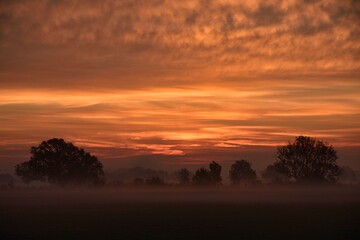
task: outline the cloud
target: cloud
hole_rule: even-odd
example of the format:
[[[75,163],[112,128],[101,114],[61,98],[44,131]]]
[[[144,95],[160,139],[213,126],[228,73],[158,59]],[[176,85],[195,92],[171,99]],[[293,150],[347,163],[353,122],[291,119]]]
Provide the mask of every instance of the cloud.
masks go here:
[[[192,162],[201,163],[224,153],[224,159],[234,159],[239,152],[249,149],[254,152],[290,141],[296,134],[304,134],[326,139],[337,146],[359,146],[358,137],[360,133],[359,62],[359,2],[349,0],[289,1],[275,0],[267,1],[205,0],[193,1],[149,0],[129,1],[64,1],[37,0],[33,1],[1,1],[0,12],[0,144],[3,148],[26,148],[47,138],[62,137],[89,148],[101,157],[110,161],[138,158],[143,159],[152,154],[177,162]],[[258,152],[258,158],[265,156]]]
[[[85,81],[90,83],[83,87],[89,88],[136,87],[185,85],[191,80],[215,82],[219,80],[226,81],[226,76],[237,76],[237,79],[251,75],[267,74],[271,72],[312,74],[320,71],[341,74],[345,72],[356,74],[358,68],[357,53],[359,36],[357,28],[359,20],[357,12],[360,7],[357,1],[330,1],[326,0],[302,3],[295,1],[237,1],[152,1],[59,1],[36,1],[26,2],[4,1],[1,8],[0,41],[2,78],[7,80],[1,83],[2,87],[13,86],[15,81],[29,87],[44,88],[79,85]]]

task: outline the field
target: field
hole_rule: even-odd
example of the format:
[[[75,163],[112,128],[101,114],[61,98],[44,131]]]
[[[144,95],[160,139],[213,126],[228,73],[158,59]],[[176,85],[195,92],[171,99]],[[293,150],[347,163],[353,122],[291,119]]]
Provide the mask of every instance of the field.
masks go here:
[[[0,192],[0,227],[1,239],[224,239],[360,239],[360,190],[356,188],[294,188],[194,189],[165,188],[137,189],[43,189],[31,189],[9,190]]]

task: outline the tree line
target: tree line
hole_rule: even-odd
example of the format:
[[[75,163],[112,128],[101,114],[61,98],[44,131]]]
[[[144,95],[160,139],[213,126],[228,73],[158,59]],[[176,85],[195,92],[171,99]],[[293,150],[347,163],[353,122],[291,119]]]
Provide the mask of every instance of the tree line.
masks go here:
[[[43,181],[58,185],[101,185],[105,183],[105,175],[102,164],[97,157],[63,139],[53,138],[43,142],[37,146],[33,146],[30,151],[31,155],[31,159],[15,166],[15,174],[21,177],[22,181],[26,183],[34,181]],[[272,183],[282,183],[286,182],[305,183],[335,183],[338,181],[341,171],[337,163],[338,156],[336,150],[330,145],[320,140],[306,136],[297,136],[294,141],[277,148],[275,162],[267,167],[263,174],[263,178]],[[212,161],[207,168],[203,167],[196,170],[193,177],[188,169],[184,168],[178,172],[179,185],[214,186],[222,184],[222,167],[219,163]],[[259,183],[256,172],[248,161],[241,159],[232,164],[229,171],[229,177],[232,184],[237,185],[241,184],[246,185]],[[140,179],[134,179],[134,183],[141,184],[156,185],[160,185],[164,184],[163,179],[155,176],[146,180]]]

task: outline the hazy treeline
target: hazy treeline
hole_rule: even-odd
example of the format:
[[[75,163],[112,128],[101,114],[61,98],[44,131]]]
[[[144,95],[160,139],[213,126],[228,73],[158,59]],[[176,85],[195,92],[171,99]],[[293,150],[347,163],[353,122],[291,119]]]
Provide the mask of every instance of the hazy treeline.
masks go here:
[[[123,187],[130,186],[128,187],[151,186],[193,186],[192,180],[195,174],[195,171],[191,171],[185,168],[180,169],[177,171],[167,171],[140,167],[126,168],[120,168],[115,171],[105,173],[106,178],[103,186],[116,187]],[[250,182],[248,181],[241,184],[244,185],[249,186],[260,185],[292,184],[295,184],[295,182],[282,176],[284,181],[278,181],[279,174],[273,171],[272,173],[271,168],[254,173],[256,174],[256,180]],[[360,173],[347,166],[341,167],[341,174],[339,177],[338,184],[353,185],[359,185]],[[7,173],[2,173],[0,176],[0,189],[9,189],[18,186],[25,186],[17,177]],[[222,177],[221,186],[233,184],[230,180],[229,173],[224,171],[221,175]],[[42,186],[47,183],[36,182],[30,186]],[[186,173],[186,172],[188,172],[188,178]]]
[[[165,171],[139,167],[134,167],[132,168],[122,168],[116,171],[106,174],[106,184],[110,186],[137,186],[156,185],[155,182],[159,185],[175,185],[186,186],[199,185],[198,183],[193,181],[196,171],[191,171],[185,168],[170,172]],[[234,183],[230,177],[230,173],[226,171],[222,172],[221,176],[222,180],[218,185],[243,185],[247,186],[262,185],[291,184],[295,184],[296,182],[281,175],[268,168],[257,173],[254,169],[255,177]],[[349,167],[341,167],[341,173],[339,177],[338,184],[358,185],[358,179],[360,179],[360,172],[356,171]]]
[[[286,145],[278,147],[276,153],[276,160],[260,173],[256,172],[249,161],[242,159],[233,162],[228,172],[224,172],[222,166],[216,161],[210,162],[208,166],[201,167],[192,172],[185,168],[170,173],[165,171],[138,167],[126,169],[119,169],[111,173],[105,174],[102,163],[94,156],[82,149],[75,146],[71,143],[56,138],[47,140],[36,146],[31,147],[31,159],[15,166],[15,173],[24,183],[39,182],[63,186],[73,185],[122,186],[164,186],[169,185],[192,186],[202,186],[241,185],[278,184],[334,184],[339,183],[357,185],[358,174],[349,167],[339,167],[337,163],[338,156],[336,151],[332,146],[314,138],[303,136],[295,137],[295,142],[290,142]],[[0,188],[12,188],[15,184],[15,178],[10,174],[0,174]]]

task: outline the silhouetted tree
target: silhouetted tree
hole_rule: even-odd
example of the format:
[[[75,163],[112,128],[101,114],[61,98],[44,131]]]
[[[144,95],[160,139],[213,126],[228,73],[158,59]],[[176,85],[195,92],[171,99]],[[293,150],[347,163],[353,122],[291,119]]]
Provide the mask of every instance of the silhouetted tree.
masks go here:
[[[233,184],[237,184],[242,183],[242,184],[255,183],[256,181],[256,172],[251,168],[251,164],[248,161],[244,160],[240,160],[231,165],[229,172],[230,179]]]
[[[209,164],[210,171],[204,168],[200,168],[195,172],[195,176],[193,178],[193,183],[196,185],[213,185],[220,184],[222,180],[221,175],[221,171],[222,167],[217,163],[213,161],[213,162]]]
[[[212,179],[213,184],[220,184],[222,180],[221,176],[221,172],[222,168],[221,165],[220,165],[214,161],[213,161],[209,164],[210,172]]]
[[[190,173],[188,169],[185,168],[181,169],[178,173],[179,183],[182,185],[188,185],[190,182]]]
[[[212,177],[209,170],[208,170],[204,168],[200,168],[198,169],[197,169],[193,178],[193,183],[196,185],[208,185],[212,184]]]
[[[107,173],[107,179],[117,180],[121,180],[125,182],[131,182],[136,178],[148,179],[154,176],[157,176],[164,180],[169,179],[169,175],[167,172],[160,170],[156,170],[154,169],[141,167],[137,166],[138,167],[126,168],[120,168],[110,173]]]
[[[262,174],[262,177],[265,183],[274,184],[276,184],[285,183],[290,181],[290,179],[282,173],[273,165],[269,165]]]
[[[24,182],[30,182],[35,180],[46,181],[50,183],[63,185],[70,184],[98,184],[103,182],[104,173],[103,170],[103,166],[99,160],[94,156],[84,151],[84,149],[76,147],[72,143],[68,143],[61,139],[54,138],[43,142],[36,147],[31,147],[31,156],[30,160],[17,165],[16,165],[15,170],[16,174],[21,177]]]
[[[340,170],[336,162],[338,158],[336,150],[331,146],[329,146],[323,142],[314,138],[303,136],[295,137],[295,142],[289,144],[278,148],[277,151],[277,160],[274,165],[276,170],[290,178],[294,178],[298,182],[328,182],[333,183],[337,181],[340,174]]]
[[[148,179],[146,179],[146,183],[147,185],[151,185],[158,186],[165,185],[165,184],[164,180],[157,176],[153,176],[155,177],[152,177]]]

